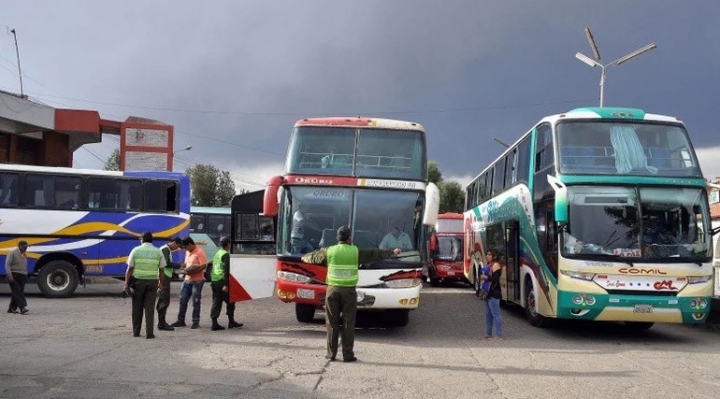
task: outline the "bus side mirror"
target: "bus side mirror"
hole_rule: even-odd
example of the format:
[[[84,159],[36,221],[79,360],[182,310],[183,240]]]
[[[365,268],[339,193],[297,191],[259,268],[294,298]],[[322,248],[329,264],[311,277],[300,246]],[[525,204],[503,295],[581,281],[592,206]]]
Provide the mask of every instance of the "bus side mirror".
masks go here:
[[[273,176],[268,182],[264,193],[263,202],[263,214],[267,216],[273,216],[277,215],[279,199],[278,195],[280,191],[283,180],[282,176]]]
[[[437,222],[437,218],[439,213],[440,197],[439,189],[434,183],[430,182],[427,186],[425,192],[425,206],[423,218],[423,224],[430,226],[434,226]]]
[[[565,185],[553,176],[547,175],[548,181],[555,192],[555,203],[554,205],[555,221],[561,224],[567,223],[568,219],[568,211],[567,188]]]

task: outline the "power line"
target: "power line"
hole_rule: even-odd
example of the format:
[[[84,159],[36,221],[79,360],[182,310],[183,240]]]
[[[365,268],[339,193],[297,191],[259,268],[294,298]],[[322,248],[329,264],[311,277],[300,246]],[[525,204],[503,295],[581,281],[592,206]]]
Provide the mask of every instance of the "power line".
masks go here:
[[[137,105],[91,100],[85,99],[50,95],[52,94],[34,92],[33,94],[37,96],[53,97],[67,100],[87,103],[120,107],[155,110],[172,112],[223,115],[262,116],[304,116],[318,114],[318,112],[274,111],[238,111],[176,108],[144,105]],[[492,105],[468,107],[437,109],[428,109],[381,111],[382,110],[359,112],[356,109],[351,112],[329,112],[333,114],[338,114],[355,115],[359,113],[367,115],[389,115],[412,114],[442,113],[463,112],[503,109],[524,108],[551,105],[559,105],[577,103],[584,103],[597,100],[596,98],[585,98],[583,99],[556,101],[551,101],[497,105]]]

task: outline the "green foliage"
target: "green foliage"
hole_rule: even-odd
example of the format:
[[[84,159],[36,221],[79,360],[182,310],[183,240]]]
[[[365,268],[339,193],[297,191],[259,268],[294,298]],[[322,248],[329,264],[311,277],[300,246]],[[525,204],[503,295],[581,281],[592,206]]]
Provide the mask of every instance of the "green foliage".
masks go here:
[[[111,155],[110,155],[106,161],[104,166],[104,170],[111,171],[119,171],[120,169],[120,151],[119,149],[115,149]]]
[[[442,174],[439,165],[436,161],[428,161],[428,175],[429,181],[434,183],[438,186],[440,193],[440,213],[454,212],[461,213],[464,211],[465,199],[465,193],[460,183],[453,181],[449,181],[443,180]]]
[[[198,164],[187,169],[186,174],[190,177],[191,187],[191,202],[193,206],[203,206],[214,207],[229,206],[236,193],[235,189],[235,185],[228,171],[222,171],[213,165],[205,164]]]
[[[464,211],[465,201],[465,194],[461,185],[456,181],[442,181],[439,186],[440,194],[440,207],[439,212],[442,213],[452,212],[461,213]]]

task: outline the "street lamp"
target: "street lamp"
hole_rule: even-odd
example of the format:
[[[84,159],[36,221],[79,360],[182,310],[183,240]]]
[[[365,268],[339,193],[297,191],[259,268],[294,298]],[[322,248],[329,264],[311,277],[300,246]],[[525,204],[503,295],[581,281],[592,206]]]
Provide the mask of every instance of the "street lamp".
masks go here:
[[[585,32],[589,43],[596,59],[593,59],[579,52],[575,56],[577,59],[591,67],[601,67],[600,92],[600,107],[604,107],[604,88],[606,73],[606,68],[615,65],[620,65],[640,55],[658,47],[655,43],[651,43],[628,54],[619,58],[612,62],[604,65],[599,62],[601,59],[599,51],[589,28],[585,27]]]
[[[192,146],[190,145],[187,146],[181,149],[177,150],[173,152],[173,157],[178,153],[182,151],[188,151],[192,149]]]
[[[493,137],[493,140],[507,148],[511,147],[509,146],[511,145],[502,140],[496,137]]]

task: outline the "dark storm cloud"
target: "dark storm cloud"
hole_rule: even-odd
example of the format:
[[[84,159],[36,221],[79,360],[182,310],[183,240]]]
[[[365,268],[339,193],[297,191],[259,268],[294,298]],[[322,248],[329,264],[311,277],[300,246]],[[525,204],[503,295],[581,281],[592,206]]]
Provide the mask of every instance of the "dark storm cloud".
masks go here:
[[[720,59],[714,40],[719,34],[720,5],[703,3],[703,7],[653,1],[448,1],[418,0],[414,1],[262,1],[185,3],[171,2],[66,2],[38,7],[25,3],[2,14],[23,33],[26,69],[47,86],[33,90],[62,96],[175,109],[224,111],[219,113],[177,112],[62,101],[123,116],[132,114],[160,119],[176,125],[178,143],[192,142],[194,148],[187,156],[201,162],[279,164],[284,153],[291,124],[301,116],[372,114],[421,122],[428,130],[431,157],[438,160],[447,175],[474,175],[503,149],[490,140],[494,135],[512,142],[544,115],[597,103],[599,72],[573,59],[576,51],[591,54],[582,29],[591,25],[606,63],[653,40],[660,48],[607,72],[606,97],[607,105],[628,105],[680,116],[689,123],[698,147],[719,144],[713,133],[715,107],[712,99],[720,87],[714,66]],[[237,145],[199,138],[200,134]]]

